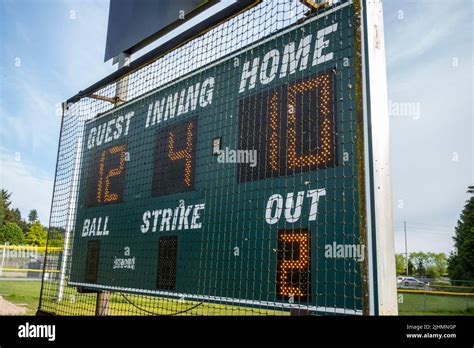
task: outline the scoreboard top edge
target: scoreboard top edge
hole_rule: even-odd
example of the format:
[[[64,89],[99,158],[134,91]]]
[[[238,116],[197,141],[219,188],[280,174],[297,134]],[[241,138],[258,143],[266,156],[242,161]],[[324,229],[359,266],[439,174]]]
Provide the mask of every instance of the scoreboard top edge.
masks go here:
[[[308,17],[301,20],[290,26],[281,29],[267,36],[256,42],[253,42],[236,51],[230,53],[207,65],[195,70],[191,71],[164,84],[155,88],[144,94],[136,97],[122,104],[102,113],[98,113],[95,117],[85,122],[85,125],[95,122],[100,119],[131,105],[139,101],[159,92],[167,89],[178,83],[186,80],[202,72],[210,69],[217,65],[240,55],[271,40],[279,37],[287,33],[302,27],[314,21],[322,18],[353,4],[353,0],[341,0],[332,6],[324,8]],[[130,71],[130,69],[123,74],[125,77]],[[68,104],[74,97],[67,101]],[[117,78],[115,82],[119,81]]]

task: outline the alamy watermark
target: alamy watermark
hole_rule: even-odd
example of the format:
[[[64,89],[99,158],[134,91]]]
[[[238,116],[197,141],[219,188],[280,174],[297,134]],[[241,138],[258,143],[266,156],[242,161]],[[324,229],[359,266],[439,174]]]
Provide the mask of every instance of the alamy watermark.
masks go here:
[[[3,245],[0,245],[0,250],[2,250],[6,258],[38,258],[39,256],[38,248],[34,247],[29,247],[23,248],[20,246],[16,248],[12,249],[7,247],[6,249]]]
[[[363,261],[365,258],[365,246],[360,244],[337,244],[335,241],[331,244],[325,244],[325,252],[324,254],[326,258],[354,259],[359,262]]]
[[[49,325],[41,325],[31,324],[27,322],[23,325],[19,325],[18,330],[18,338],[46,338],[50,341],[55,341],[56,335],[55,324]]]
[[[389,100],[388,104],[389,114],[390,117],[409,117],[414,120],[418,120],[421,115],[421,106],[419,102],[408,101],[400,102]]]
[[[257,150],[234,150],[227,147],[225,149],[218,152],[218,157],[217,159],[218,163],[249,163],[251,168],[257,166]]]

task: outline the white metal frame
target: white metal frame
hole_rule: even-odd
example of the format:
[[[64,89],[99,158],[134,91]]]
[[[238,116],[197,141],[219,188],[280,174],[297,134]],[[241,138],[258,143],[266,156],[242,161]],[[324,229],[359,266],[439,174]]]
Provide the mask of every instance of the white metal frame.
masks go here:
[[[369,299],[371,315],[398,315],[396,281],[394,240],[393,229],[391,181],[390,173],[389,124],[386,71],[383,23],[382,0],[360,0],[363,12],[362,21],[362,58],[364,129],[366,188],[367,212],[367,232],[369,252]],[[374,257],[373,248],[377,251]]]

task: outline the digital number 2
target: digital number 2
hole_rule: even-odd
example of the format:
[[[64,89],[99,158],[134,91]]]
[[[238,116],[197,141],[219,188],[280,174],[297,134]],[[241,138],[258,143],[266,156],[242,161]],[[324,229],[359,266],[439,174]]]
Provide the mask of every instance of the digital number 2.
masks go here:
[[[295,230],[279,230],[278,235],[277,277],[276,281],[277,285],[277,296],[281,298],[293,298],[305,301],[310,299],[311,288],[310,259],[310,242],[308,230],[304,229],[299,229]]]

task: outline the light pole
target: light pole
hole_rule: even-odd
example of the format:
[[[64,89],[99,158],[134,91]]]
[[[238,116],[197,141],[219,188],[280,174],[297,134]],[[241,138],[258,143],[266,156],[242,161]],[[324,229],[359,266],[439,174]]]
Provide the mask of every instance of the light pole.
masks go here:
[[[406,274],[408,277],[409,273],[409,262],[407,248],[407,236],[406,225],[406,221],[404,221],[404,227],[405,243],[405,247],[406,265]]]

